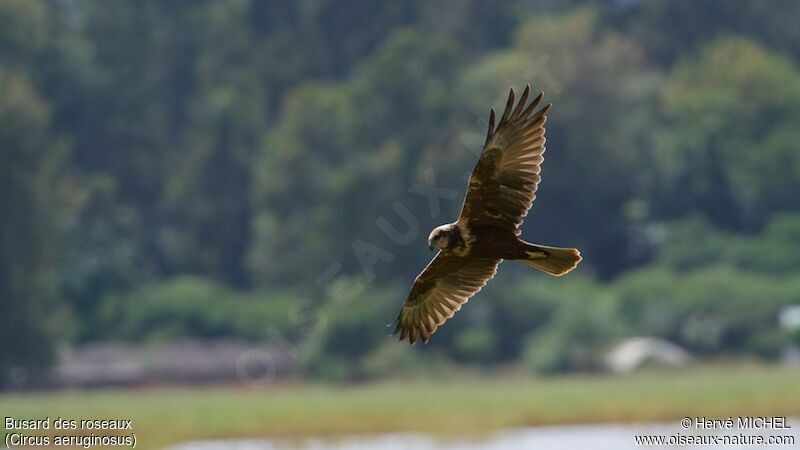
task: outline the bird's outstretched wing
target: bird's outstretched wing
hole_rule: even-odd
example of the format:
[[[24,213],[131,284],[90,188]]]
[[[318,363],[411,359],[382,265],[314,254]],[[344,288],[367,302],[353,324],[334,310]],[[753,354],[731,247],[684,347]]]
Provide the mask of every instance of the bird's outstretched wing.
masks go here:
[[[540,167],[545,149],[544,125],[550,104],[534,112],[542,97],[542,92],[526,107],[531,88],[527,85],[519,101],[515,106],[513,89],[511,89],[505,110],[495,129],[495,110],[491,110],[486,141],[480,157],[470,178],[468,188],[458,222],[467,223],[469,227],[483,224],[513,231],[519,236],[522,221],[533,202],[540,178]]]
[[[439,252],[423,271],[418,275],[397,319],[394,333],[400,332],[400,341],[408,336],[412,345],[420,338],[426,343],[435,330],[454,314],[495,275],[501,259],[485,258],[463,257],[448,253]]]

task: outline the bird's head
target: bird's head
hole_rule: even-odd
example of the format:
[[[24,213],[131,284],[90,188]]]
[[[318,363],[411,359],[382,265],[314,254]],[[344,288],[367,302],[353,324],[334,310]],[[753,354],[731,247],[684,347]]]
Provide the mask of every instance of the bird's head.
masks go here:
[[[436,228],[431,232],[428,238],[428,245],[430,250],[432,251],[436,248],[437,249],[444,249],[448,247],[451,233],[452,231],[452,224],[446,224],[448,225],[443,225]]]

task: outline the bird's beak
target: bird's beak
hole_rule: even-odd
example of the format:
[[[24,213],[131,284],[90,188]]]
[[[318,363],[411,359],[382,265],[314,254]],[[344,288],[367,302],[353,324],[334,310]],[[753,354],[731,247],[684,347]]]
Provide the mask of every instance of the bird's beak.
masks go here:
[[[430,245],[429,243],[429,250],[431,251],[435,250],[434,249],[433,245]]]

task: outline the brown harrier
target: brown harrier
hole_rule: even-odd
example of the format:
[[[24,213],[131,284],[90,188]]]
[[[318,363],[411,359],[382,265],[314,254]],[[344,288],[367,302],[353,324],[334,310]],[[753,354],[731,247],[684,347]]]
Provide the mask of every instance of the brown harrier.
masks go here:
[[[544,126],[549,104],[534,112],[542,97],[542,92],[526,107],[531,88],[527,85],[519,102],[514,106],[515,92],[511,89],[505,110],[496,129],[494,108],[490,113],[488,133],[483,150],[470,178],[466,196],[460,215],[455,222],[437,227],[429,235],[428,242],[431,250],[436,246],[440,251],[417,277],[396,321],[395,333],[400,332],[400,341],[409,336],[412,346],[420,336],[425,344],[437,328],[450,318],[495,275],[498,265],[505,259],[519,260],[529,266],[558,277],[569,272],[581,261],[580,252],[574,248],[558,248],[531,244],[519,238],[522,221],[533,202],[540,178],[540,167],[545,149]]]

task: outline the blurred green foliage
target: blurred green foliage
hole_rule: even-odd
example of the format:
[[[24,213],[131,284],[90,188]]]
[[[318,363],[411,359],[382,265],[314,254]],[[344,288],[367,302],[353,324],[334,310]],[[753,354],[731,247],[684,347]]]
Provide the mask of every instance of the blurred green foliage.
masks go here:
[[[773,358],[790,338],[776,327],[779,309],[800,302],[800,130],[800,41],[795,4],[739,1],[705,5],[685,0],[555,2],[550,0],[373,3],[321,1],[135,2],[10,0],[0,4],[0,341],[0,381],[20,369],[34,370],[49,362],[56,345],[93,341],[236,337],[257,341],[280,337],[298,348],[298,363],[305,373],[340,379],[372,377],[412,367],[483,366],[518,362],[542,372],[598,369],[602,351],[628,335],[661,336],[701,355],[742,354]],[[422,249],[429,228],[453,219],[484,134],[489,105],[500,108],[507,89],[528,82],[553,102],[543,183],[523,234],[534,241],[580,247],[586,260],[569,279],[549,279],[507,262],[497,279],[435,336],[424,356],[389,344],[384,336],[413,279],[430,255]],[[410,187],[428,182],[458,194],[441,199],[438,210]]]
[[[128,294],[108,298],[98,310],[96,318],[87,322],[100,324],[110,339],[131,340],[162,340],[186,337],[204,339],[237,336],[254,341],[270,339],[270,333],[280,333],[289,337],[298,332],[287,319],[294,309],[297,295],[287,292],[239,292],[231,289],[222,284],[201,277],[183,276],[172,278],[164,282],[144,286]]]

